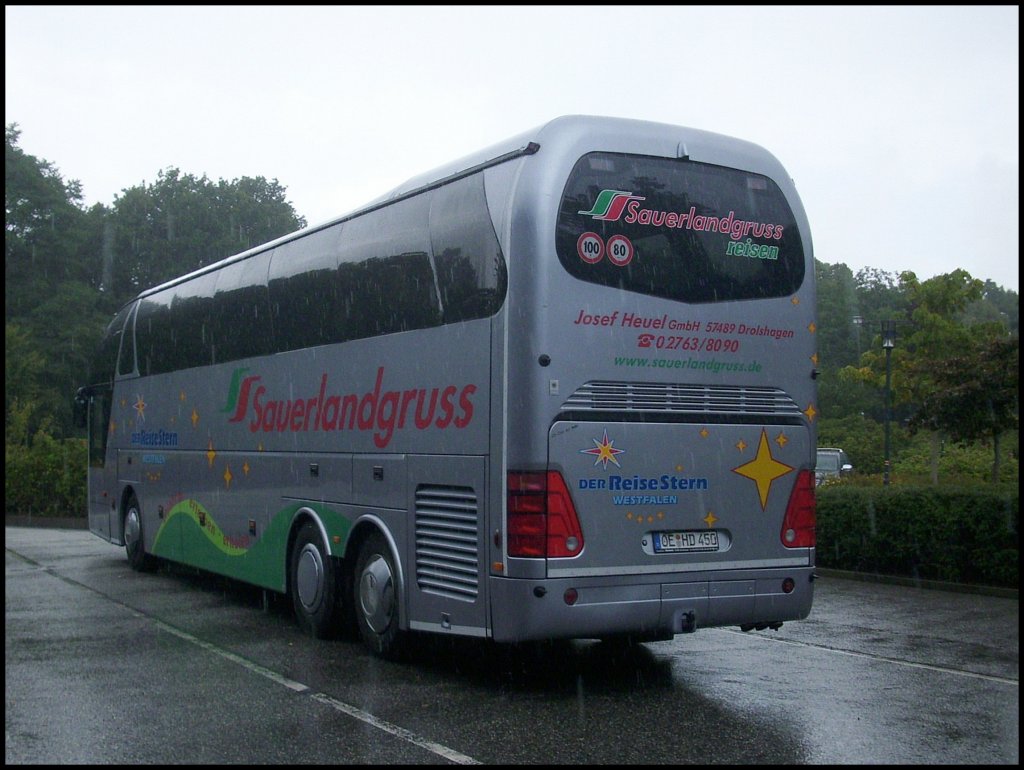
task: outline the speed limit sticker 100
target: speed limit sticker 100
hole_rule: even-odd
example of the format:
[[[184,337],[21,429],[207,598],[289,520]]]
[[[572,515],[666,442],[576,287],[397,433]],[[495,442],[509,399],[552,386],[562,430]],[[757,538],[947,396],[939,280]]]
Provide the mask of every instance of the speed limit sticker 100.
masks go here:
[[[579,257],[588,264],[598,264],[607,252],[608,258],[611,263],[620,267],[628,265],[634,257],[635,250],[630,240],[625,235],[614,235],[609,238],[606,245],[601,236],[593,232],[588,231],[579,236],[577,243],[577,252]]]

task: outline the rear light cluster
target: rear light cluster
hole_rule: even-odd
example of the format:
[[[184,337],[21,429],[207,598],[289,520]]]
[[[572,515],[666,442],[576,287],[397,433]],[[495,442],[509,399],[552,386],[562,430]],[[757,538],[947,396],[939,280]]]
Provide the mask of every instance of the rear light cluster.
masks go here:
[[[788,503],[780,535],[784,546],[793,548],[800,547],[814,547],[816,543],[816,505],[814,473],[808,469],[799,473]]]
[[[570,557],[578,555],[582,550],[584,543],[583,535],[570,493],[560,473],[556,471],[536,472],[508,472],[507,513],[508,555],[518,557]]]

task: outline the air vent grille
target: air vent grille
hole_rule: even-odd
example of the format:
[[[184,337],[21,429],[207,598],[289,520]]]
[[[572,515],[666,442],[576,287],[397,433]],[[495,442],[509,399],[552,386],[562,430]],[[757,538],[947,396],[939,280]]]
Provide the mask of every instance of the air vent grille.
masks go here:
[[[431,485],[420,485],[416,491],[415,541],[416,545],[416,578],[418,587],[423,591],[473,602],[479,593],[478,503],[474,490],[466,487]]]
[[[573,393],[562,405],[562,411],[590,411],[693,415],[727,415],[800,417],[800,407],[782,390],[769,387],[757,387],[596,381],[585,384]]]

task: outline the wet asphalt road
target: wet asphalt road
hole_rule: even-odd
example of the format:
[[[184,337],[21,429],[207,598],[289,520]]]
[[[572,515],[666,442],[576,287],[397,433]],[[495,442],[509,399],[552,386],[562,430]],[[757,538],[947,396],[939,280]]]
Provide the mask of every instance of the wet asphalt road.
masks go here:
[[[762,633],[715,628],[625,650],[591,642],[504,648],[477,642],[422,638],[409,662],[387,663],[374,659],[355,641],[318,642],[300,634],[284,601],[265,601],[262,591],[181,568],[162,567],[155,575],[132,573],[122,551],[82,530],[5,528],[5,762],[23,763],[646,764],[1017,764],[1019,760],[1019,600],[825,578],[816,583],[815,607],[807,620]]]

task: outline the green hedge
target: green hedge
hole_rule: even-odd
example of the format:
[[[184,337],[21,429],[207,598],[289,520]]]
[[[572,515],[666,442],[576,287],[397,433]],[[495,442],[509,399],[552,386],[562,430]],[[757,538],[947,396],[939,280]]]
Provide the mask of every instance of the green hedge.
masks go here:
[[[1019,571],[1019,487],[973,487],[966,489],[914,486],[866,487],[838,484],[817,488],[817,565],[821,567],[950,582],[1018,588]]]
[[[38,432],[30,444],[5,444],[5,514],[42,516],[87,517],[87,447],[84,439],[56,439],[43,432]]]

